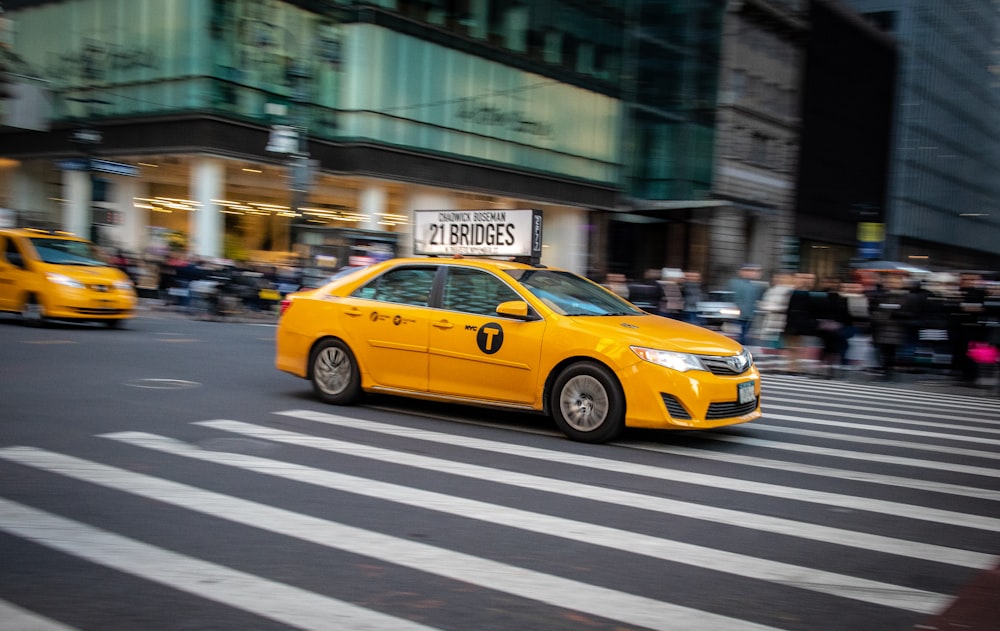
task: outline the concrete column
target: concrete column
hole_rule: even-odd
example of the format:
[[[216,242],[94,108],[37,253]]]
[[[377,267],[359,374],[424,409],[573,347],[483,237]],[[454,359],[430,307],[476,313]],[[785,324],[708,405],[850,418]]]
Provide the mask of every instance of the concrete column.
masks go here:
[[[581,275],[588,274],[589,254],[589,223],[588,210],[565,208],[551,208],[543,211],[543,247],[540,263],[565,269]]]
[[[358,226],[359,228],[373,230],[379,229],[378,223],[380,219],[380,214],[387,211],[388,198],[387,193],[385,188],[376,184],[372,184],[362,189],[359,193],[358,204],[359,211],[365,218]]]
[[[202,257],[217,258],[222,256],[224,249],[224,225],[223,216],[213,199],[222,199],[225,185],[225,173],[224,162],[219,158],[199,157],[191,161],[191,199],[199,204],[197,210],[192,212],[189,224],[189,253]]]
[[[90,174],[85,171],[65,170],[63,174],[63,197],[66,201],[65,210],[62,223],[64,229],[84,238],[89,238],[90,234],[91,214],[91,189]]]
[[[120,227],[119,236],[122,247],[127,251],[139,253],[144,251],[147,245],[149,233],[149,211],[135,206],[135,197],[147,197],[148,185],[136,177],[118,177],[115,182],[114,207],[122,213],[122,223]]]

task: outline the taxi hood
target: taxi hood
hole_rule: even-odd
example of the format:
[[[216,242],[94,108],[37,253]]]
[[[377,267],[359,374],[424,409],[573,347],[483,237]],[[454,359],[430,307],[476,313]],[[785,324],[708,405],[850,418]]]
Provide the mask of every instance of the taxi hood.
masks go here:
[[[635,316],[572,316],[576,325],[589,329],[598,335],[616,338],[626,344],[678,352],[705,355],[718,355],[722,356],[739,354],[743,347],[736,341],[720,333],[705,328],[660,316],[650,314]]]
[[[52,263],[40,261],[34,261],[39,272],[60,274],[85,284],[109,284],[127,279],[126,274],[114,266],[106,265],[87,265]]]

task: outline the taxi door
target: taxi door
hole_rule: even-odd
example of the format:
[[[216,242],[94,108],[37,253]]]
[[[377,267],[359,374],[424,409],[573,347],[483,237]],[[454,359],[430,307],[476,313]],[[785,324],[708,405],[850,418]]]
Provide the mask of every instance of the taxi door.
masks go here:
[[[496,306],[502,302],[522,299],[517,293],[495,276],[482,270],[449,266],[441,297],[441,310],[435,311],[430,322],[429,367],[429,387],[431,392],[452,396],[524,404],[534,403],[540,353],[545,324],[542,320],[528,321],[499,317],[495,312]]]
[[[392,269],[359,288],[343,301],[340,317],[343,323],[343,329],[363,371],[379,386],[416,391],[427,391],[427,374],[428,324],[431,311],[428,306],[437,266],[408,266]]]
[[[14,239],[10,236],[0,235],[0,310],[10,311],[19,309],[19,295],[21,286],[27,273],[25,269],[26,263]]]

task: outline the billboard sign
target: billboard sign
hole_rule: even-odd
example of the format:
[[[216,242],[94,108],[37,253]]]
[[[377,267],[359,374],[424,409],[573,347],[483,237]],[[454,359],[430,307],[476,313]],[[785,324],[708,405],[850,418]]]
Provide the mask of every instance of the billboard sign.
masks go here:
[[[434,255],[469,255],[529,258],[537,261],[541,254],[542,236],[542,211],[531,209],[490,209],[486,210],[415,210],[413,230],[414,250],[415,254]]]

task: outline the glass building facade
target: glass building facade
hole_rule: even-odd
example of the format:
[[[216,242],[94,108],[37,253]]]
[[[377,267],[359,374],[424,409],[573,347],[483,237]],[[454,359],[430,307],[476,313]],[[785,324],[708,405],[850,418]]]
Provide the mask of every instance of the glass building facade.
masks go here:
[[[79,227],[99,212],[122,206],[122,224],[115,238],[131,248],[143,246],[149,232],[187,233],[189,246],[203,254],[295,249],[297,223],[405,233],[407,212],[417,205],[541,207],[572,233],[566,248],[593,249],[594,213],[620,211],[623,201],[705,199],[711,191],[720,30],[725,3],[720,0],[518,1],[480,0],[342,0],[5,0],[4,7],[15,25],[12,48],[21,71],[50,93],[52,117],[45,132],[3,128],[3,154],[17,166],[0,169],[4,185],[0,204]],[[288,156],[264,150],[275,124],[306,133],[297,150],[313,159],[314,172],[291,172]],[[98,173],[90,186],[64,166],[84,153],[137,167],[138,178]],[[87,147],[72,143],[75,131],[94,126],[104,135],[100,144]],[[581,271],[602,265],[564,252],[555,262]],[[297,201],[289,190],[309,181],[309,193]],[[102,201],[92,195],[101,179],[107,183]],[[215,221],[199,219],[206,211],[222,213]]]
[[[928,0],[847,0],[847,4],[898,40],[901,47],[887,212],[887,258],[921,257],[928,265],[951,267],[1000,266],[1000,69],[1000,4],[986,0],[961,0],[945,3]]]

